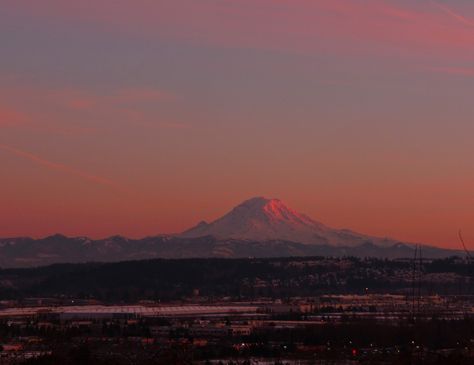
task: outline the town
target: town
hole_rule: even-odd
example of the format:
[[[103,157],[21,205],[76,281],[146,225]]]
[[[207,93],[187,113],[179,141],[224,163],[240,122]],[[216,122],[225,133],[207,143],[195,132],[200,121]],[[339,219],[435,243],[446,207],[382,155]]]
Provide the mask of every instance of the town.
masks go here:
[[[164,300],[149,297],[146,289],[139,298],[127,294],[128,301],[112,299],[124,296],[122,288],[102,287],[104,291],[110,290],[109,300],[94,298],[92,288],[82,288],[82,295],[61,294],[61,287],[50,297],[28,297],[22,294],[29,292],[26,287],[0,302],[1,364],[77,364],[81,363],[114,364],[349,364],[367,363],[378,364],[392,363],[431,364],[446,363],[469,364],[474,360],[474,298],[467,264],[462,259],[428,260],[417,269],[409,260],[387,261],[383,260],[343,258],[260,259],[228,260],[226,266],[254,264],[253,275],[248,269],[237,290],[216,285],[222,278],[216,277],[209,283],[215,290],[210,292],[208,287],[192,278],[180,279],[180,284],[187,294]],[[20,270],[0,272],[4,285],[7,276],[20,289],[19,278],[26,280]],[[193,263],[201,270],[211,267],[215,260],[199,260]],[[190,263],[186,259],[154,265],[163,268],[165,263],[176,268]],[[108,271],[122,270],[124,263],[108,266]],[[138,269],[135,279],[139,284],[143,276]],[[52,293],[46,285],[51,276],[45,276],[43,287]],[[283,270],[287,275],[282,279],[275,267]],[[358,280],[365,285],[372,283],[374,287],[353,284]],[[349,279],[353,290],[345,290]],[[307,295],[308,288],[314,291],[314,295]],[[262,264],[267,270],[257,270]],[[144,267],[147,262],[136,262]],[[225,278],[225,270],[219,273]]]

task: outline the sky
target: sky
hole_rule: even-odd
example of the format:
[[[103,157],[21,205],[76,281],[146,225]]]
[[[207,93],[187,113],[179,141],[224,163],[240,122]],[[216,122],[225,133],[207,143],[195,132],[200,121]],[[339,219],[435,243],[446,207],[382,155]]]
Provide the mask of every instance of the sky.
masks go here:
[[[97,238],[119,234],[134,237],[179,232],[203,220],[211,221],[249,197],[260,196],[282,199],[288,206],[332,227],[353,229],[362,233],[459,249],[457,233],[461,228],[468,244],[474,245],[474,4],[471,0],[121,0],[1,0],[0,11],[0,237],[24,236],[41,237],[56,233]]]

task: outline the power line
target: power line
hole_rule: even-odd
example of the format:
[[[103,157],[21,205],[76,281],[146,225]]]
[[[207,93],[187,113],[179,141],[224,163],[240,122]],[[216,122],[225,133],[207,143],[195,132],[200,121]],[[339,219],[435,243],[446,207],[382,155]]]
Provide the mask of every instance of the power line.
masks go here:
[[[458,233],[459,239],[462,245],[467,257],[468,261],[468,263],[471,263],[472,259],[472,257],[465,243],[463,238],[461,229],[459,229]]]

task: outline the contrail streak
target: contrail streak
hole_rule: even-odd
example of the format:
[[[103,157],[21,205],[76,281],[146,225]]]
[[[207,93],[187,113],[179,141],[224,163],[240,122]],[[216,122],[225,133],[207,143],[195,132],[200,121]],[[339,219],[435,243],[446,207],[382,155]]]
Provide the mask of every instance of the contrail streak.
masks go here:
[[[63,164],[50,161],[23,150],[3,144],[0,144],[0,149],[8,152],[15,155],[31,161],[39,165],[41,165],[53,170],[61,171],[101,185],[110,187],[122,191],[127,190],[118,185],[113,181],[106,178],[88,173],[68,166]]]

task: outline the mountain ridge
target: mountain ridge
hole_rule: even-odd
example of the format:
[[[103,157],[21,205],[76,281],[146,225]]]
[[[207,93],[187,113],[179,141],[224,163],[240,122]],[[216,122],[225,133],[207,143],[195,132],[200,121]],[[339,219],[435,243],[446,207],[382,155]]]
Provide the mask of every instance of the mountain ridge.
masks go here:
[[[58,263],[111,262],[160,258],[174,259],[187,258],[250,258],[313,256],[328,256],[339,257],[344,256],[390,258],[412,258],[415,248],[415,244],[365,235],[346,229],[333,229],[287,207],[281,200],[258,197],[247,200],[233,208],[230,212],[210,223],[203,222],[179,234],[150,236],[138,239],[133,239],[118,235],[111,236],[103,239],[91,239],[83,236],[69,237],[62,234],[56,234],[43,238],[36,239],[25,237],[0,239],[0,267],[6,268],[43,266]],[[464,252],[422,245],[424,258],[439,258],[457,255],[463,256]]]
[[[170,259],[193,258],[256,258],[317,256],[340,257],[347,256],[385,258],[391,259],[398,258],[413,258],[414,247],[400,243],[384,247],[377,246],[370,242],[357,246],[350,247],[308,244],[281,240],[259,241],[231,239],[217,239],[211,236],[206,236],[194,238],[187,238],[172,236],[158,236],[139,239],[129,239],[122,237],[108,238],[99,240],[71,238],[64,236],[54,239],[0,239],[0,268],[35,267],[61,263],[112,262],[161,258]],[[463,252],[427,246],[422,246],[424,259],[435,258],[443,258],[451,256],[463,256]]]

